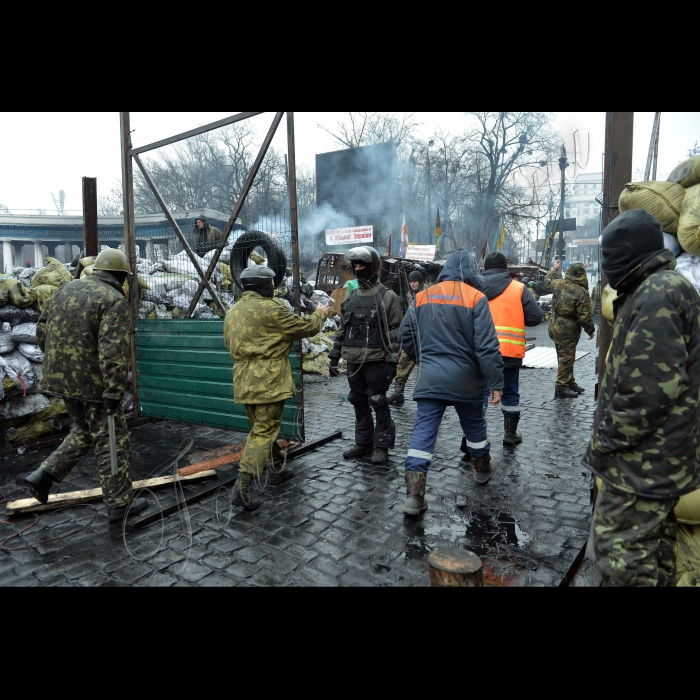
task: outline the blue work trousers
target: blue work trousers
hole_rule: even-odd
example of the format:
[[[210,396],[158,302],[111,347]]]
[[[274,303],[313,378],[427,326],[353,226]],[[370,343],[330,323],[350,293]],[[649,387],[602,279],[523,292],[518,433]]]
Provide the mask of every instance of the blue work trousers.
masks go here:
[[[517,367],[504,367],[503,375],[504,377],[504,386],[501,407],[504,415],[509,415],[520,416],[519,374],[521,368]],[[485,391],[484,408],[487,408],[490,395],[488,387],[485,387]]]
[[[460,403],[429,399],[417,399],[417,417],[405,466],[405,471],[416,471],[428,473],[433,457],[439,430],[444,413],[447,407],[454,406],[459,418],[462,429],[466,437],[468,449],[473,458],[479,459],[490,453],[490,443],[487,436],[487,424],[480,405]]]

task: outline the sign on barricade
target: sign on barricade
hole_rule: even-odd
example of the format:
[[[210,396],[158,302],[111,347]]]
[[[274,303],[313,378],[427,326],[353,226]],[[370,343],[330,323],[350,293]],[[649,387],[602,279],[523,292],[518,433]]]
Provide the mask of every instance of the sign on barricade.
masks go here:
[[[373,226],[365,226],[363,227],[356,227],[331,230],[326,230],[326,244],[331,245],[371,244],[373,241]]]
[[[405,258],[409,260],[414,260],[420,262],[433,262],[436,254],[436,245],[408,245]]]

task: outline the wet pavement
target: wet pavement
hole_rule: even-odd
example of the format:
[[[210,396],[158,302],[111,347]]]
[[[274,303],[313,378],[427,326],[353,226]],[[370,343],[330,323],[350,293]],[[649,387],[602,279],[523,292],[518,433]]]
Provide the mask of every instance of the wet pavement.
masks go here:
[[[397,428],[397,445],[386,467],[344,460],[341,453],[353,443],[354,412],[347,400],[347,380],[310,376],[305,379],[307,442],[341,429],[344,436],[290,462],[298,477],[277,488],[261,484],[262,509],[251,514],[230,507],[230,486],[140,531],[109,531],[106,510],[100,502],[42,514],[8,518],[0,512],[0,586],[428,586],[427,557],[435,548],[468,548],[483,559],[486,584],[494,586],[556,586],[573,573],[574,562],[585,547],[591,523],[590,476],[579,463],[588,440],[594,407],[596,345],[584,335],[578,350],[592,351],[576,363],[576,379],[587,391],[577,399],[554,399],[555,369],[521,370],[523,444],[510,449],[502,446],[503,424],[500,409],[489,408],[489,437],[501,466],[487,486],[476,486],[472,472],[459,467],[461,434],[456,413],[450,408],[444,416],[426,495],[431,506],[421,519],[403,518],[403,464],[415,419],[415,404],[411,401],[393,412]],[[134,480],[164,475],[187,463],[184,455],[245,440],[242,434],[169,422],[157,422],[132,429]],[[26,496],[14,483],[16,476],[37,467],[53,448],[4,457],[0,463],[0,500],[5,502]],[[172,486],[152,491],[150,513],[218,483],[211,480],[186,485],[179,495]],[[94,457],[87,457],[60,488],[62,492],[96,487]],[[587,557],[571,585],[597,585],[594,563]],[[527,332],[538,346],[551,346],[546,324]],[[221,471],[219,483],[235,474]]]

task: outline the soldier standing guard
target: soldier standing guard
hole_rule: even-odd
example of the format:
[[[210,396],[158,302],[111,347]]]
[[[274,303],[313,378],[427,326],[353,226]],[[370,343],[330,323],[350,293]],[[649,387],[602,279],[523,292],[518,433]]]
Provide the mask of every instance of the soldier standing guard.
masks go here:
[[[574,373],[575,358],[582,327],[592,341],[595,337],[592,304],[588,291],[588,279],[584,266],[580,263],[574,263],[567,270],[565,279],[560,278],[561,260],[556,260],[552,270],[547,274],[544,284],[545,288],[553,292],[552,308],[554,315],[549,324],[549,336],[555,343],[559,363],[555,391],[555,397],[573,398],[586,391],[575,382]]]
[[[260,507],[260,501],[253,499],[250,488],[252,480],[260,478],[268,464],[271,485],[279,485],[294,477],[294,473],[285,466],[285,456],[277,442],[282,421],[285,401],[295,396],[296,392],[289,357],[293,342],[318,333],[329,314],[329,306],[319,306],[310,317],[303,319],[291,312],[280,299],[274,298],[275,272],[267,267],[255,265],[244,270],[239,277],[244,293],[242,297],[227,313],[224,326],[225,343],[234,361],[233,377],[235,402],[244,405],[252,428],[247,439],[240,463],[235,495],[232,504],[253,511]]]
[[[396,375],[399,356],[398,331],[402,318],[400,301],[398,296],[379,282],[381,260],[377,251],[369,245],[352,249],[345,256],[358,280],[358,289],[350,293],[341,306],[341,322],[333,349],[329,352],[331,377],[339,377],[338,364],[341,357],[346,360],[350,393],[348,399],[356,410],[355,445],[343,455],[345,459],[370,456],[372,464],[382,464],[388,461],[388,450],[394,447],[396,430],[387,400],[386,393]],[[371,411],[376,412],[376,431]]]
[[[401,406],[405,403],[404,393],[405,387],[412,372],[416,365],[408,357],[402,350],[397,368],[394,392],[388,399],[388,403]],[[410,288],[409,293],[411,301],[415,300],[417,294],[429,288],[424,282],[423,274],[417,270],[410,273],[408,280]]]
[[[128,261],[119,250],[106,249],[97,256],[92,276],[63,285],[51,298],[37,324],[37,341],[45,356],[43,374],[39,388],[43,393],[63,399],[74,427],[58,449],[34,472],[18,480],[18,484],[28,487],[33,496],[42,503],[47,503],[50,489],[55,482],[61,482],[94,445],[104,502],[110,510],[110,522],[121,522],[128,511],[130,515],[142,512],[149,505],[146,498],[133,499],[133,490],[129,472],[131,450],[129,434],[122,409],[130,352],[128,336],[130,321],[123,285],[128,273]],[[118,468],[117,477],[111,474],[108,415],[115,415]]]

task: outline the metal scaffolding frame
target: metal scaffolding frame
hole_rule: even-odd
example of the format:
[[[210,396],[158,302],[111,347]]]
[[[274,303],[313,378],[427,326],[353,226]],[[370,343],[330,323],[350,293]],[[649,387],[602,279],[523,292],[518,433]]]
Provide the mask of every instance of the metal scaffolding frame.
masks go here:
[[[256,177],[282,120],[286,112],[276,112],[270,127],[236,203],[225,230],[207,270],[203,270],[176,221],[167,206],[139,156],[145,153],[260,115],[265,112],[242,112],[223,119],[138,148],[133,148],[131,140],[130,112],[120,112],[125,248],[131,267],[130,289],[138,291],[134,198],[134,166],[135,162],[173,229],[200,278],[199,285],[188,312],[191,316],[205,288],[222,312],[226,310],[210,281],[230,235],[249,194]],[[298,313],[301,308],[298,227],[296,163],[294,112],[287,112],[287,128],[292,266],[294,281],[295,308]],[[134,403],[134,417],[138,418],[139,408],[136,363],[136,321],[139,309],[139,295],[133,292],[130,296],[130,315],[131,319],[130,338]]]

